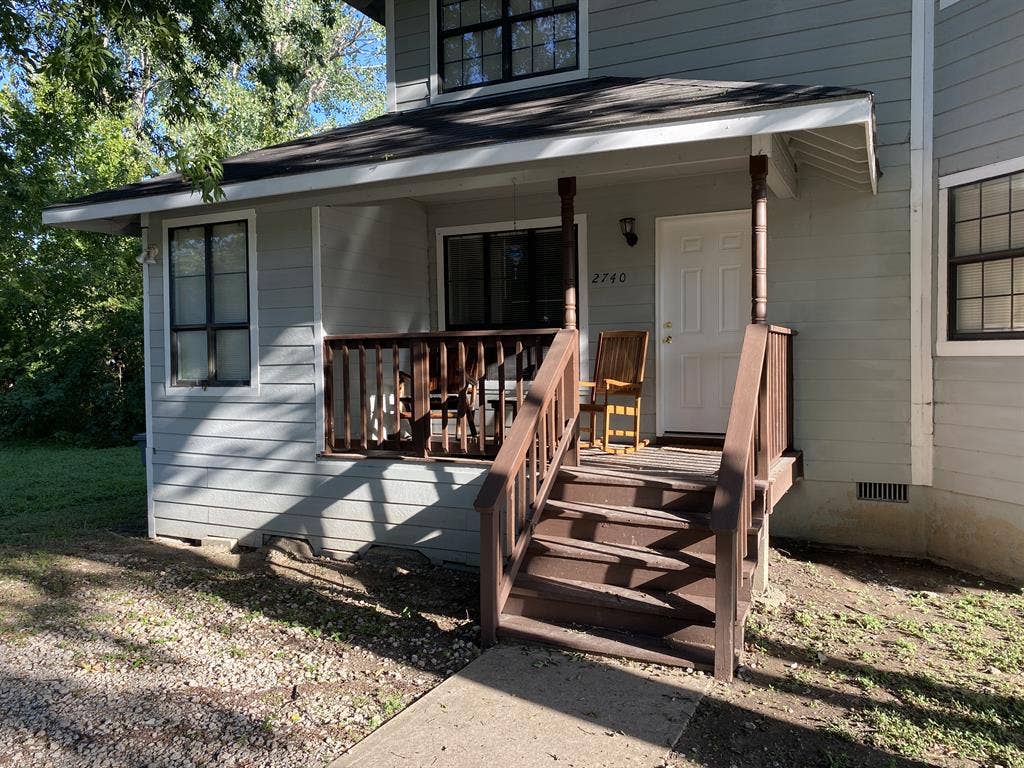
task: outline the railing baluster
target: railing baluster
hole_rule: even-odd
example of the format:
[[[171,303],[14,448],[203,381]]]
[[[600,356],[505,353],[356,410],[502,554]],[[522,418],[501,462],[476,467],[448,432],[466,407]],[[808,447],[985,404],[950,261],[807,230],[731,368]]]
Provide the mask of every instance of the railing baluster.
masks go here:
[[[467,353],[465,343],[459,340],[458,345],[458,354],[460,374],[460,401],[458,406],[459,422],[458,428],[460,443],[460,449],[463,454],[468,454],[468,404],[467,400],[468,374],[466,369],[467,363]]]
[[[401,390],[400,381],[401,377],[400,368],[400,355],[399,346],[396,340],[392,346],[392,362],[394,409],[394,439],[396,449],[400,450],[402,445],[401,430],[401,412],[402,408],[399,398]]]
[[[515,405],[513,411],[513,420],[517,415],[523,404],[524,385],[523,384],[524,373],[523,360],[523,352],[524,348],[521,338],[517,338],[515,342],[516,383],[516,396]]]
[[[446,343],[442,340],[439,345],[439,378],[441,393],[440,397],[441,401],[441,452],[446,455],[449,451],[448,418],[448,405],[449,401],[448,380],[449,373],[448,368],[448,348]]]
[[[486,455],[486,397],[485,393],[486,383],[486,362],[484,341],[480,338],[477,342],[477,356],[476,361],[478,377],[477,396],[477,422],[478,426],[477,441],[477,447],[480,455]]]
[[[333,349],[330,342],[325,342],[323,350],[324,358],[323,374],[324,378],[324,418],[325,442],[324,449],[326,453],[333,453],[335,449],[335,417],[334,410],[335,406],[333,392],[334,386]]]
[[[342,346],[342,378],[343,400],[344,444],[347,451],[352,449],[351,430],[351,413],[350,364],[350,353],[348,345]]]
[[[505,361],[504,348],[500,336],[496,341],[496,352],[498,363],[498,401],[497,412],[494,418],[495,423],[494,430],[494,436],[496,448],[499,449],[504,439],[506,398],[505,391],[506,384],[505,377]]]
[[[376,424],[377,438],[376,442],[378,448],[382,448],[384,443],[385,421],[384,422],[383,383],[383,369],[382,348],[380,342],[374,345],[375,358],[376,388]]]

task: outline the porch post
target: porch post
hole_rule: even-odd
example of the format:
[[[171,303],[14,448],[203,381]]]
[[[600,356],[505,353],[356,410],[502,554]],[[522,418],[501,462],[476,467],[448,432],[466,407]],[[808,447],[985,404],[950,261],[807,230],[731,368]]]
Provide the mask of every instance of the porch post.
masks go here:
[[[752,239],[752,294],[751,323],[756,324],[767,324],[767,190],[768,158],[764,155],[752,155],[749,166],[751,181]]]
[[[576,271],[577,260],[574,215],[574,198],[576,194],[576,177],[563,177],[558,180],[558,191],[561,201],[561,215],[563,259],[564,307],[564,327],[568,329],[577,329],[577,320]]]

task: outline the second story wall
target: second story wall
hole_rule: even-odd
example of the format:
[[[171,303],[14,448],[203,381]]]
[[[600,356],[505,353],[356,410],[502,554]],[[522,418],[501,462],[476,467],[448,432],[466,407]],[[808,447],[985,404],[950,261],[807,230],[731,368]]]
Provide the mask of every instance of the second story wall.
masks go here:
[[[960,0],[937,13],[935,33],[934,118],[934,147],[940,176],[983,166],[1024,155],[1024,5],[1018,0]]]
[[[394,59],[389,64],[389,73],[393,72],[394,84],[389,83],[389,94],[390,108],[398,111],[429,106],[430,58],[431,54],[430,3],[434,0],[393,0],[394,18],[387,18],[388,55]]]

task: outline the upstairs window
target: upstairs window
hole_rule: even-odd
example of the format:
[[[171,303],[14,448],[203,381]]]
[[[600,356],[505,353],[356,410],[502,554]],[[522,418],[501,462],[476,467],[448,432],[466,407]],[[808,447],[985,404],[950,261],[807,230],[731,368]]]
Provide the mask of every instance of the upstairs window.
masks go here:
[[[1024,173],[1016,173],[953,188],[950,193],[949,238],[949,319],[950,339],[957,340],[1024,338]]]
[[[444,238],[446,286],[446,330],[551,328],[562,327],[564,318],[563,254],[560,227],[550,228],[449,236]]]
[[[248,223],[244,220],[173,228],[168,230],[170,293],[170,350],[172,386],[249,386],[251,376],[250,351],[249,262]]]
[[[439,69],[442,91],[448,92],[495,83],[519,80],[535,76],[579,69],[579,2],[560,0],[437,0],[439,7],[438,41]]]

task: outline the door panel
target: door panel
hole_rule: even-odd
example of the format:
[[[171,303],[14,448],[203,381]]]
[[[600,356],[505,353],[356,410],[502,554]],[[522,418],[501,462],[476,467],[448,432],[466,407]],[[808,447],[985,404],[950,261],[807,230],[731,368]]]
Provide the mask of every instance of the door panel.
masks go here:
[[[659,331],[658,346],[663,430],[669,432],[725,433],[744,330],[749,320],[750,256],[749,213],[727,213],[665,219],[658,221],[658,251]]]

